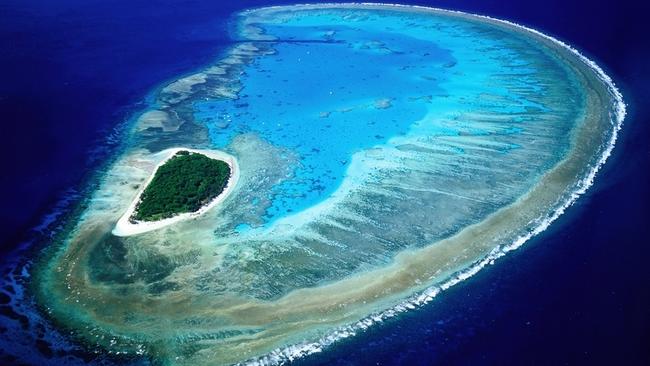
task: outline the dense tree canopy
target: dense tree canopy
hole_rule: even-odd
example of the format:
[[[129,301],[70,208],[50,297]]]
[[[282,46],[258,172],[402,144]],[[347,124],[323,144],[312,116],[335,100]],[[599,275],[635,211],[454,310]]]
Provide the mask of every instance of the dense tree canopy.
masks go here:
[[[135,220],[146,221],[154,221],[171,217],[179,213],[194,212],[220,194],[226,186],[231,173],[229,165],[222,161],[209,158],[202,154],[185,151],[180,151],[156,170],[155,175],[142,194],[139,202],[136,207],[135,212],[131,218]]]

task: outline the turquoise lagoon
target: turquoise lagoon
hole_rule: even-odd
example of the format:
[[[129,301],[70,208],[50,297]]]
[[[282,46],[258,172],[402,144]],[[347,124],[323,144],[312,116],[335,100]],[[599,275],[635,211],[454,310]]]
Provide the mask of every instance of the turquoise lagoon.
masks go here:
[[[167,84],[156,93],[153,105],[138,117],[122,152],[102,175],[100,184],[65,237],[39,260],[36,290],[52,319],[68,328],[84,343],[120,355],[139,355],[167,364],[279,363],[318,350],[382,320],[431,300],[442,290],[466,278],[547,227],[587,189],[612,148],[626,109],[618,92],[600,68],[569,47],[538,32],[506,22],[465,14],[425,8],[351,4],[343,5],[307,5],[254,9],[236,15],[232,49],[212,65]],[[222,204],[199,217],[144,234],[116,238],[110,231],[163,157],[160,151],[178,146],[226,151],[237,158],[242,174],[233,192]]]

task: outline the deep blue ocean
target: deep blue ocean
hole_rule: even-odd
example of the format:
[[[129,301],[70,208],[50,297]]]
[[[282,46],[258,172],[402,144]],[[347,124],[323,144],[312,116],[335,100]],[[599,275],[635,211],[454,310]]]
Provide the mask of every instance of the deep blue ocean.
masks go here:
[[[513,365],[560,365],[605,364],[650,365],[650,172],[650,46],[646,21],[650,6],[631,0],[611,2],[585,1],[480,1],[450,0],[414,3],[483,14],[522,23],[568,42],[599,63],[618,84],[628,104],[629,113],[614,153],[587,194],[544,233],[475,276],[449,290],[421,309],[408,312],[296,363],[308,365]],[[37,249],[61,222],[56,219],[71,209],[95,169],[119,147],[123,127],[132,113],[142,108],[154,88],[215,60],[229,44],[227,21],[230,14],[242,8],[290,2],[189,0],[185,1],[67,0],[1,0],[0,9],[0,240],[3,260],[12,260],[18,247]],[[0,340],[4,327],[0,322]]]

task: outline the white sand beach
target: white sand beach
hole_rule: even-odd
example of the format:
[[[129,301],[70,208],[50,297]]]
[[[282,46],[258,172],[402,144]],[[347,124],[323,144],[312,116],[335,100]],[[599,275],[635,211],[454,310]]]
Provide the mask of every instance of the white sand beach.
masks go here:
[[[143,184],[134,200],[131,203],[126,211],[120,218],[112,231],[113,235],[124,237],[143,233],[162,228],[178,222],[198,217],[225,200],[230,194],[238,182],[240,173],[236,158],[233,156],[224,152],[216,150],[200,150],[177,147],[165,150],[160,152],[164,157],[162,161],[157,165],[145,184]],[[228,164],[231,170],[231,174],[226,186],[221,194],[195,212],[179,214],[173,217],[157,221],[148,222],[140,221],[133,223],[128,219],[132,216],[144,190],[150,183],[158,169],[162,165],[179,151],[189,151],[195,153],[199,153],[214,159],[222,160]]]

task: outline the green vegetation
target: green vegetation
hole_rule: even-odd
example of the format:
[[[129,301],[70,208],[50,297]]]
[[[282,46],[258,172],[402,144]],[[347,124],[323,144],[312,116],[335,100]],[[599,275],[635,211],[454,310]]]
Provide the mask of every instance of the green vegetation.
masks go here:
[[[194,212],[220,194],[226,186],[231,173],[229,165],[222,161],[209,158],[202,154],[185,151],[180,151],[159,167],[150,183],[145,189],[131,219],[142,221],[154,221],[174,216],[179,213]]]

